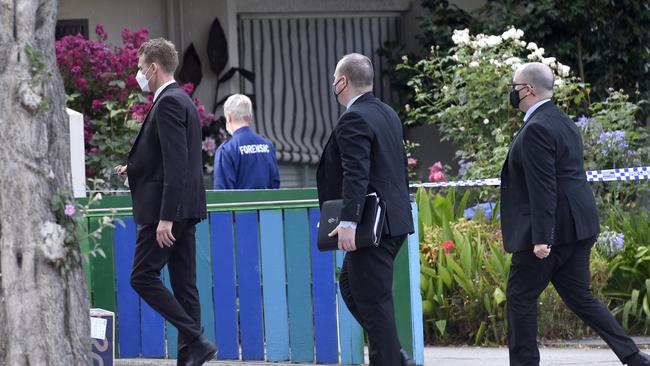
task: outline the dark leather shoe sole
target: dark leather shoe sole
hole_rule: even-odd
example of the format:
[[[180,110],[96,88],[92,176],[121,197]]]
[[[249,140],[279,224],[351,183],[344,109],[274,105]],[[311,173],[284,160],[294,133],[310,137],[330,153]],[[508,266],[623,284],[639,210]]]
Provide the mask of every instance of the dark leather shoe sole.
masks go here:
[[[216,355],[218,351],[219,350],[215,347],[211,347],[204,355],[200,357],[194,365],[195,366],[200,366],[214,358],[215,358]]]

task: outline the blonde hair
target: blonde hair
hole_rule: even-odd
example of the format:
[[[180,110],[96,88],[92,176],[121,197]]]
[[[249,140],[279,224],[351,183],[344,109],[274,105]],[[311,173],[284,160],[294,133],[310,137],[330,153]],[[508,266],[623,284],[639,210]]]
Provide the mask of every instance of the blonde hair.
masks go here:
[[[238,121],[243,120],[251,123],[253,114],[252,111],[252,103],[250,98],[245,95],[239,94],[234,94],[228,98],[224,104],[224,115],[231,115],[231,118]]]
[[[142,44],[138,51],[138,56],[144,55],[144,61],[148,63],[155,63],[159,65],[162,70],[168,74],[174,74],[179,62],[178,58],[178,54],[173,43],[163,38],[155,38],[157,39],[152,39]]]

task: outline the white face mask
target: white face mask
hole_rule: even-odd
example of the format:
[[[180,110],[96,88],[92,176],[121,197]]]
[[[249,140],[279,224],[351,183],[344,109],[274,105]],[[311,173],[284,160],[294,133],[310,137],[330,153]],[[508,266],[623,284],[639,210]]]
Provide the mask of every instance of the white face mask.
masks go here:
[[[138,83],[140,87],[143,92],[150,92],[149,84],[148,83],[151,78],[153,75],[148,79],[147,80],[146,73],[148,72],[152,65],[150,65],[146,72],[143,74],[139,69],[136,75],[136,80]]]

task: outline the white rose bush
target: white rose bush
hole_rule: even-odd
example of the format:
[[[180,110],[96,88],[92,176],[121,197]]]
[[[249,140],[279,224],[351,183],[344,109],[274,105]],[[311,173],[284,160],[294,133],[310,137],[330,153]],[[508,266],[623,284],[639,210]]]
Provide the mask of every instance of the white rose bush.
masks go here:
[[[406,57],[396,69],[410,72],[412,76],[408,84],[415,92],[415,103],[409,106],[407,124],[420,123],[433,124],[439,127],[443,139],[453,141],[457,147],[456,157],[461,166],[463,177],[469,179],[497,177],[507,151],[507,147],[521,123],[523,115],[508,104],[508,94],[514,70],[522,64],[528,62],[542,62],[550,66],[555,73],[556,99],[562,109],[576,110],[575,106],[586,101],[588,91],[587,86],[571,75],[570,68],[544,53],[544,49],[523,40],[524,31],[511,27],[500,35],[471,35],[468,29],[454,31],[452,38],[455,45],[446,56],[441,56],[437,48],[432,48],[430,56],[412,64]]]

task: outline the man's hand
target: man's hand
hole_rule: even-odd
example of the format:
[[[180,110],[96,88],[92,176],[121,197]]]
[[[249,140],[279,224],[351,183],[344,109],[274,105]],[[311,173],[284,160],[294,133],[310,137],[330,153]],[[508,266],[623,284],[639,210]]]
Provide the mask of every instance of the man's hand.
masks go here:
[[[173,221],[160,220],[157,228],[156,235],[156,239],[161,249],[165,246],[170,247],[174,244],[175,240],[174,236],[172,234]]]
[[[114,169],[115,171],[120,177],[125,178],[127,177],[127,165],[117,165]]]
[[[355,242],[356,229],[350,228],[344,228],[339,225],[330,233],[329,232],[329,237],[334,237],[332,236],[338,235],[338,246],[339,250],[349,252],[357,250]]]
[[[551,246],[547,244],[537,244],[536,246],[535,244],[533,251],[536,256],[540,259],[543,259],[549,256],[551,251]]]

